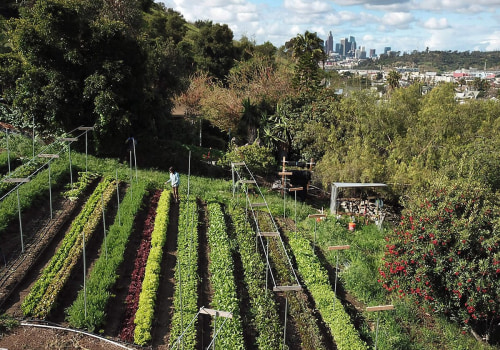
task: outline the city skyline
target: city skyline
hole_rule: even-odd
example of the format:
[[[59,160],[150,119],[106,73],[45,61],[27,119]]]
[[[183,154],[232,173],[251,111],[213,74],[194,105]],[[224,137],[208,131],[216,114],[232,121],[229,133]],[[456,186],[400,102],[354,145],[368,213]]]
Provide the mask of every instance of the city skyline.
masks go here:
[[[214,23],[227,24],[233,32],[234,39],[238,40],[245,36],[259,44],[268,41],[279,47],[292,38],[307,31],[318,33],[318,37],[326,41],[331,30],[335,44],[344,38],[355,37],[358,44],[365,47],[367,51],[374,48],[378,54],[382,53],[385,47],[390,47],[395,51],[405,52],[430,50],[475,51],[500,51],[500,0],[477,0],[473,2],[464,0],[314,0],[209,0],[201,2],[194,2],[186,0],[161,0],[166,6],[180,12],[187,21],[210,20]]]

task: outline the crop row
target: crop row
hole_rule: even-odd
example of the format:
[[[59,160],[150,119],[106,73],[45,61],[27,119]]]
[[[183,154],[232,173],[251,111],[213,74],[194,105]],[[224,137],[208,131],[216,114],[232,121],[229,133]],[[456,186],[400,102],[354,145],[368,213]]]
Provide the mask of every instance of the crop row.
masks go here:
[[[142,180],[133,184],[134,188],[133,191],[128,190],[120,205],[120,220],[116,216],[114,223],[109,228],[106,245],[103,243],[101,247],[101,252],[107,249],[107,254],[101,254],[99,258],[96,262],[86,282],[86,290],[81,290],[73,304],[66,310],[67,318],[72,327],[93,331],[103,323],[106,316],[105,312],[106,306],[112,296],[111,289],[117,280],[117,270],[124,260],[124,255],[134,223],[137,214],[140,208],[147,190],[148,182]]]
[[[197,272],[198,264],[198,232],[197,227],[198,219],[196,202],[193,200],[186,200],[184,205],[180,208],[178,229],[177,248],[176,278],[173,304],[174,308],[170,337],[170,347],[177,345],[177,348],[196,349],[196,333],[197,321],[196,317],[198,310],[197,304],[198,300],[198,285],[199,277]],[[181,339],[178,337],[184,332]],[[176,344],[177,338],[180,341]]]
[[[247,222],[243,209],[236,208],[230,211],[233,226],[235,232],[244,272],[244,279],[248,292],[250,300],[253,325],[257,331],[256,342],[259,349],[276,349],[280,348],[280,327],[276,304],[265,284],[265,271],[266,267],[260,255],[255,248],[255,233]]]
[[[239,303],[236,291],[236,287],[234,273],[234,264],[232,258],[230,244],[225,222],[224,214],[219,203],[208,203],[209,224],[208,233],[208,241],[210,249],[209,256],[209,267],[210,279],[213,290],[212,307],[219,311],[223,311],[232,312],[232,318],[228,319],[214,319],[216,329],[221,328],[215,340],[218,348],[227,349],[244,349],[244,345],[241,320],[239,310]],[[223,327],[219,327],[224,323]]]
[[[150,201],[147,214],[141,234],[141,242],[137,251],[128,291],[125,301],[126,306],[125,315],[119,337],[122,339],[129,342],[133,342],[134,338],[135,325],[134,321],[136,312],[138,308],[139,300],[147,262],[151,247],[151,240],[159,199],[161,195],[161,190],[156,190],[153,194]]]
[[[35,201],[48,193],[49,189],[48,174],[48,169],[46,169],[41,171],[36,175],[32,177],[30,181],[21,185],[18,189],[19,195],[19,202],[21,210],[24,210],[32,206]],[[18,205],[16,193],[9,193],[1,203],[0,210],[0,233],[5,230],[8,224],[18,216]],[[64,179],[69,173],[69,168],[67,162],[65,162],[63,158],[61,158],[51,162],[51,180],[52,188],[56,187],[58,183],[62,183]]]
[[[290,245],[296,260],[299,271],[307,287],[314,299],[317,308],[321,314],[324,321],[328,326],[333,336],[339,350],[349,349],[350,350],[363,350],[368,348],[366,344],[360,339],[359,334],[352,324],[349,316],[344,309],[342,304],[335,295],[329,282],[327,272],[322,266],[317,256],[312,251],[312,247],[309,240],[300,232],[289,232],[288,236]]]
[[[292,339],[287,335],[287,342],[301,343],[302,348],[315,349],[326,348],[317,321],[313,312],[308,306],[307,296],[301,291],[284,292],[288,306],[287,314],[293,322],[297,335],[301,339]],[[297,282],[293,274],[292,268],[279,240],[277,239],[268,239],[268,245],[270,262],[275,271],[275,281],[281,285],[293,285]],[[275,227],[270,216],[263,213],[259,213],[259,227],[262,232],[267,232],[275,230]]]
[[[166,241],[166,236],[169,219],[169,212],[171,191],[163,191],[158,203],[157,212],[151,239],[151,247],[147,262],[142,288],[140,295],[138,309],[136,313],[134,322],[136,326],[134,333],[134,343],[141,345],[146,345],[152,339],[151,334],[151,329],[154,316],[154,312],[157,293],[160,277],[163,252],[163,247]]]
[[[69,231],[64,238],[60,247],[47,266],[43,271],[41,276],[34,285],[29,294],[23,302],[22,307],[23,312],[26,316],[30,315],[36,317],[45,318],[50,311],[60,291],[66,282],[70,275],[71,271],[81,257],[84,243],[88,241],[102,217],[103,206],[105,207],[111,198],[114,192],[114,181],[108,178],[104,178],[102,182],[97,186],[94,192],[89,198],[81,212],[74,220]]]

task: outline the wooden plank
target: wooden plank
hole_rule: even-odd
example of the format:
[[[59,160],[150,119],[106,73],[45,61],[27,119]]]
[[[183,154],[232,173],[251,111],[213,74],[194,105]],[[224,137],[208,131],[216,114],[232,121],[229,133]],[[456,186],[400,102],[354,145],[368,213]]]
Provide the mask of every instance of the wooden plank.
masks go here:
[[[229,318],[232,318],[233,316],[231,312],[215,310],[213,309],[209,309],[202,307],[201,307],[199,311],[202,314],[207,314],[213,316]]]
[[[262,207],[266,206],[266,203],[250,203],[250,206],[253,207]]]
[[[330,246],[326,249],[331,250],[345,250],[350,248],[350,245],[340,245],[338,246]]]
[[[295,286],[275,286],[273,289],[273,291],[277,292],[292,291],[298,291],[302,290],[302,287],[299,285]]]
[[[26,183],[30,181],[30,179],[28,178],[7,178],[2,180],[4,181],[2,182],[11,183]]]
[[[233,166],[240,166],[245,165],[245,162],[235,162],[231,163]]]
[[[78,141],[78,138],[61,138],[58,140],[72,142]]]
[[[279,232],[259,232],[258,235],[261,236],[268,237],[272,237],[279,236]]]
[[[94,130],[94,127],[87,127],[81,126],[77,128],[78,130],[85,131]]]
[[[38,154],[38,157],[43,158],[59,158],[59,155],[57,154]]]
[[[308,218],[324,218],[328,215],[324,214],[310,214],[309,213]]]
[[[302,191],[303,189],[303,187],[296,187],[294,188],[289,188],[288,190],[289,192]]]
[[[380,306],[366,307],[366,309],[365,311],[369,312],[373,312],[389,310],[393,310],[394,308],[394,306],[392,305],[382,305]]]
[[[293,175],[293,172],[289,172],[284,171],[280,172],[279,171],[278,175],[286,176],[289,175]]]

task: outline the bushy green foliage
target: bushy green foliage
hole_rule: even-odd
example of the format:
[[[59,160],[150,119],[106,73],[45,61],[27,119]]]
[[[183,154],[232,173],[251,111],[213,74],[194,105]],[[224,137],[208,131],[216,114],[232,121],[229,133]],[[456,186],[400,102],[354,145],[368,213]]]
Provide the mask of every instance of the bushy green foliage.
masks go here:
[[[117,137],[121,139],[132,130],[157,135],[164,126],[162,119],[172,108],[172,96],[181,89],[181,77],[188,72],[191,60],[178,44],[179,27],[185,22],[180,15],[165,11],[160,6],[140,6],[140,2],[130,1],[118,4],[100,0],[91,2],[83,1],[51,0],[40,2],[34,2],[32,6],[23,6],[19,19],[12,19],[12,31],[8,33],[12,49],[11,58],[2,60],[6,65],[0,72],[7,82],[0,89],[7,102],[14,110],[22,112],[15,122],[19,123],[34,118],[44,131],[69,130],[81,125],[94,125],[98,151],[105,154],[118,153],[121,142],[116,142]]]
[[[0,316],[0,336],[8,332],[15,327],[19,325],[19,321],[16,319],[4,314],[3,314],[1,315]]]
[[[237,146],[233,145],[220,162],[223,166],[230,166],[231,162],[245,162],[249,169],[255,174],[266,175],[272,173],[277,169],[275,160],[271,150],[266,147],[260,146],[256,141],[253,144],[241,146]]]
[[[399,226],[387,238],[387,246],[385,262],[380,271],[380,281],[387,290],[403,296],[408,295],[417,302],[431,311],[447,315],[488,338],[495,329],[494,325],[499,320],[500,290],[500,249],[499,220],[497,215],[499,208],[498,198],[479,185],[462,181],[451,184],[435,183],[431,188],[413,194],[408,202]]]
[[[48,194],[49,189],[48,176],[48,169],[40,171],[36,176],[32,177],[30,182],[22,184],[18,189],[19,193],[21,211],[28,208],[45,195]],[[17,218],[18,211],[17,195],[15,191],[9,194],[2,202],[0,209],[0,232],[6,229],[7,225],[13,220]],[[52,188],[59,187],[69,174],[69,169],[67,159],[61,158],[52,162],[51,171]]]

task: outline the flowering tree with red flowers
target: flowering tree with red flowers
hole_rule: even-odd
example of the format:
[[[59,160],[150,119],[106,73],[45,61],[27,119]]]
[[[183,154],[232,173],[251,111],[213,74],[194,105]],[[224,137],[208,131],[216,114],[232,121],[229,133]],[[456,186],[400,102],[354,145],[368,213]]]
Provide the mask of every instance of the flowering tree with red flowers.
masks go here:
[[[446,186],[432,185],[430,189],[413,194],[405,205],[405,209],[399,225],[386,237],[387,247],[380,272],[380,283],[389,291],[398,294],[400,298],[408,296],[428,311],[442,313],[459,322],[465,329],[469,329],[476,337],[489,340],[500,320],[500,230],[498,196],[479,186],[463,182]]]

